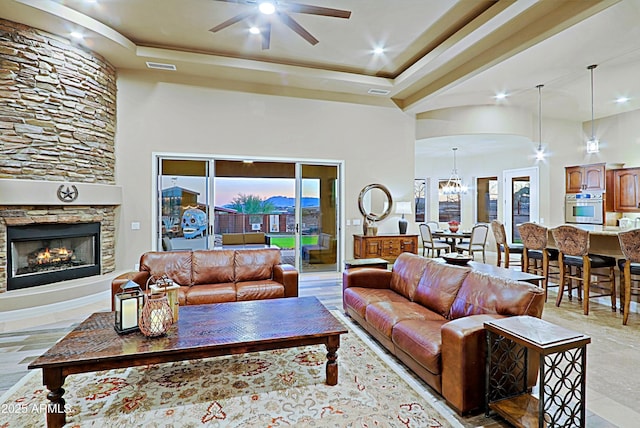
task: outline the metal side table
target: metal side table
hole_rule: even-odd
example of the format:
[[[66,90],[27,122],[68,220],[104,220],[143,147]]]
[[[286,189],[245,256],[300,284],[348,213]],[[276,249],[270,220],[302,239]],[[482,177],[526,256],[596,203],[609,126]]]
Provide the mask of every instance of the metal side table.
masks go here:
[[[531,316],[516,316],[485,322],[487,346],[485,389],[485,412],[487,417],[492,409],[516,427],[584,427],[586,408],[586,345],[592,341],[589,337]],[[538,397],[532,395],[528,376],[533,358],[539,358]]]

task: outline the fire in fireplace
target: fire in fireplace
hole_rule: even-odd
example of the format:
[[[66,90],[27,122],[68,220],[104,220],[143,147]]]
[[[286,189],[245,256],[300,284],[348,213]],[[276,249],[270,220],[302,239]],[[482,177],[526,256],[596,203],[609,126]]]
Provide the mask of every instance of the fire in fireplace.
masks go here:
[[[10,250],[8,254],[8,266],[7,289],[12,290],[100,274],[100,223],[80,223],[78,224],[36,224],[25,226],[8,226],[7,231],[8,243]]]

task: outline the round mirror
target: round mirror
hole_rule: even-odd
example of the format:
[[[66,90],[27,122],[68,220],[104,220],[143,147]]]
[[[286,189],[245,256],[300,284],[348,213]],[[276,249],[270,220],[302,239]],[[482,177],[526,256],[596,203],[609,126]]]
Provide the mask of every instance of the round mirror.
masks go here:
[[[371,184],[363,188],[359,195],[358,200],[359,210],[366,219],[372,221],[377,221],[385,219],[391,213],[392,205],[392,197],[390,192],[384,185],[378,184]]]

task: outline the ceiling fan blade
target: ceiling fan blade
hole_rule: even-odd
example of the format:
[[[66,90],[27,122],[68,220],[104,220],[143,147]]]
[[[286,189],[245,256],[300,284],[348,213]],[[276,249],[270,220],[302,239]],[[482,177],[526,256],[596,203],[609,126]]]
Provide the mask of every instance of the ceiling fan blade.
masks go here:
[[[250,12],[246,12],[235,16],[208,30],[215,33],[236,23],[255,14],[257,12],[252,11]],[[220,1],[225,1],[223,0],[217,0]]]
[[[350,19],[351,11],[329,8],[309,5],[297,3],[288,3],[279,6],[286,8],[287,11],[297,13],[301,13],[325,16],[332,17]]]
[[[261,32],[262,34],[262,50],[268,50],[270,47],[271,28],[271,24],[270,22],[266,22],[264,26],[264,28]]]
[[[296,21],[291,17],[285,13],[281,12],[278,12],[278,16],[284,23],[308,42],[313,45],[316,45],[319,41],[312,35],[306,30]]]

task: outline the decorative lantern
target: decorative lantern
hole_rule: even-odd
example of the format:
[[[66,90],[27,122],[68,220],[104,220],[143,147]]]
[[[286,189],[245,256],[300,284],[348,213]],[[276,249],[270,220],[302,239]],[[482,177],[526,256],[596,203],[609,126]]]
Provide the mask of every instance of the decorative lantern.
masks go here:
[[[156,280],[155,284],[149,284],[148,288],[150,289],[152,293],[166,293],[168,300],[169,305],[172,310],[173,322],[177,322],[179,315],[179,306],[178,291],[180,287],[179,285],[165,275],[162,276],[162,277]]]
[[[115,315],[115,320],[114,329],[119,334],[124,334],[139,330],[139,318],[142,308],[144,300],[144,295],[138,284],[131,280],[121,286],[120,292],[116,293],[114,297]]]
[[[160,336],[165,334],[173,322],[172,310],[169,305],[167,295],[158,293],[156,294],[152,294],[146,297],[140,318],[140,330],[145,336],[152,337]]]

